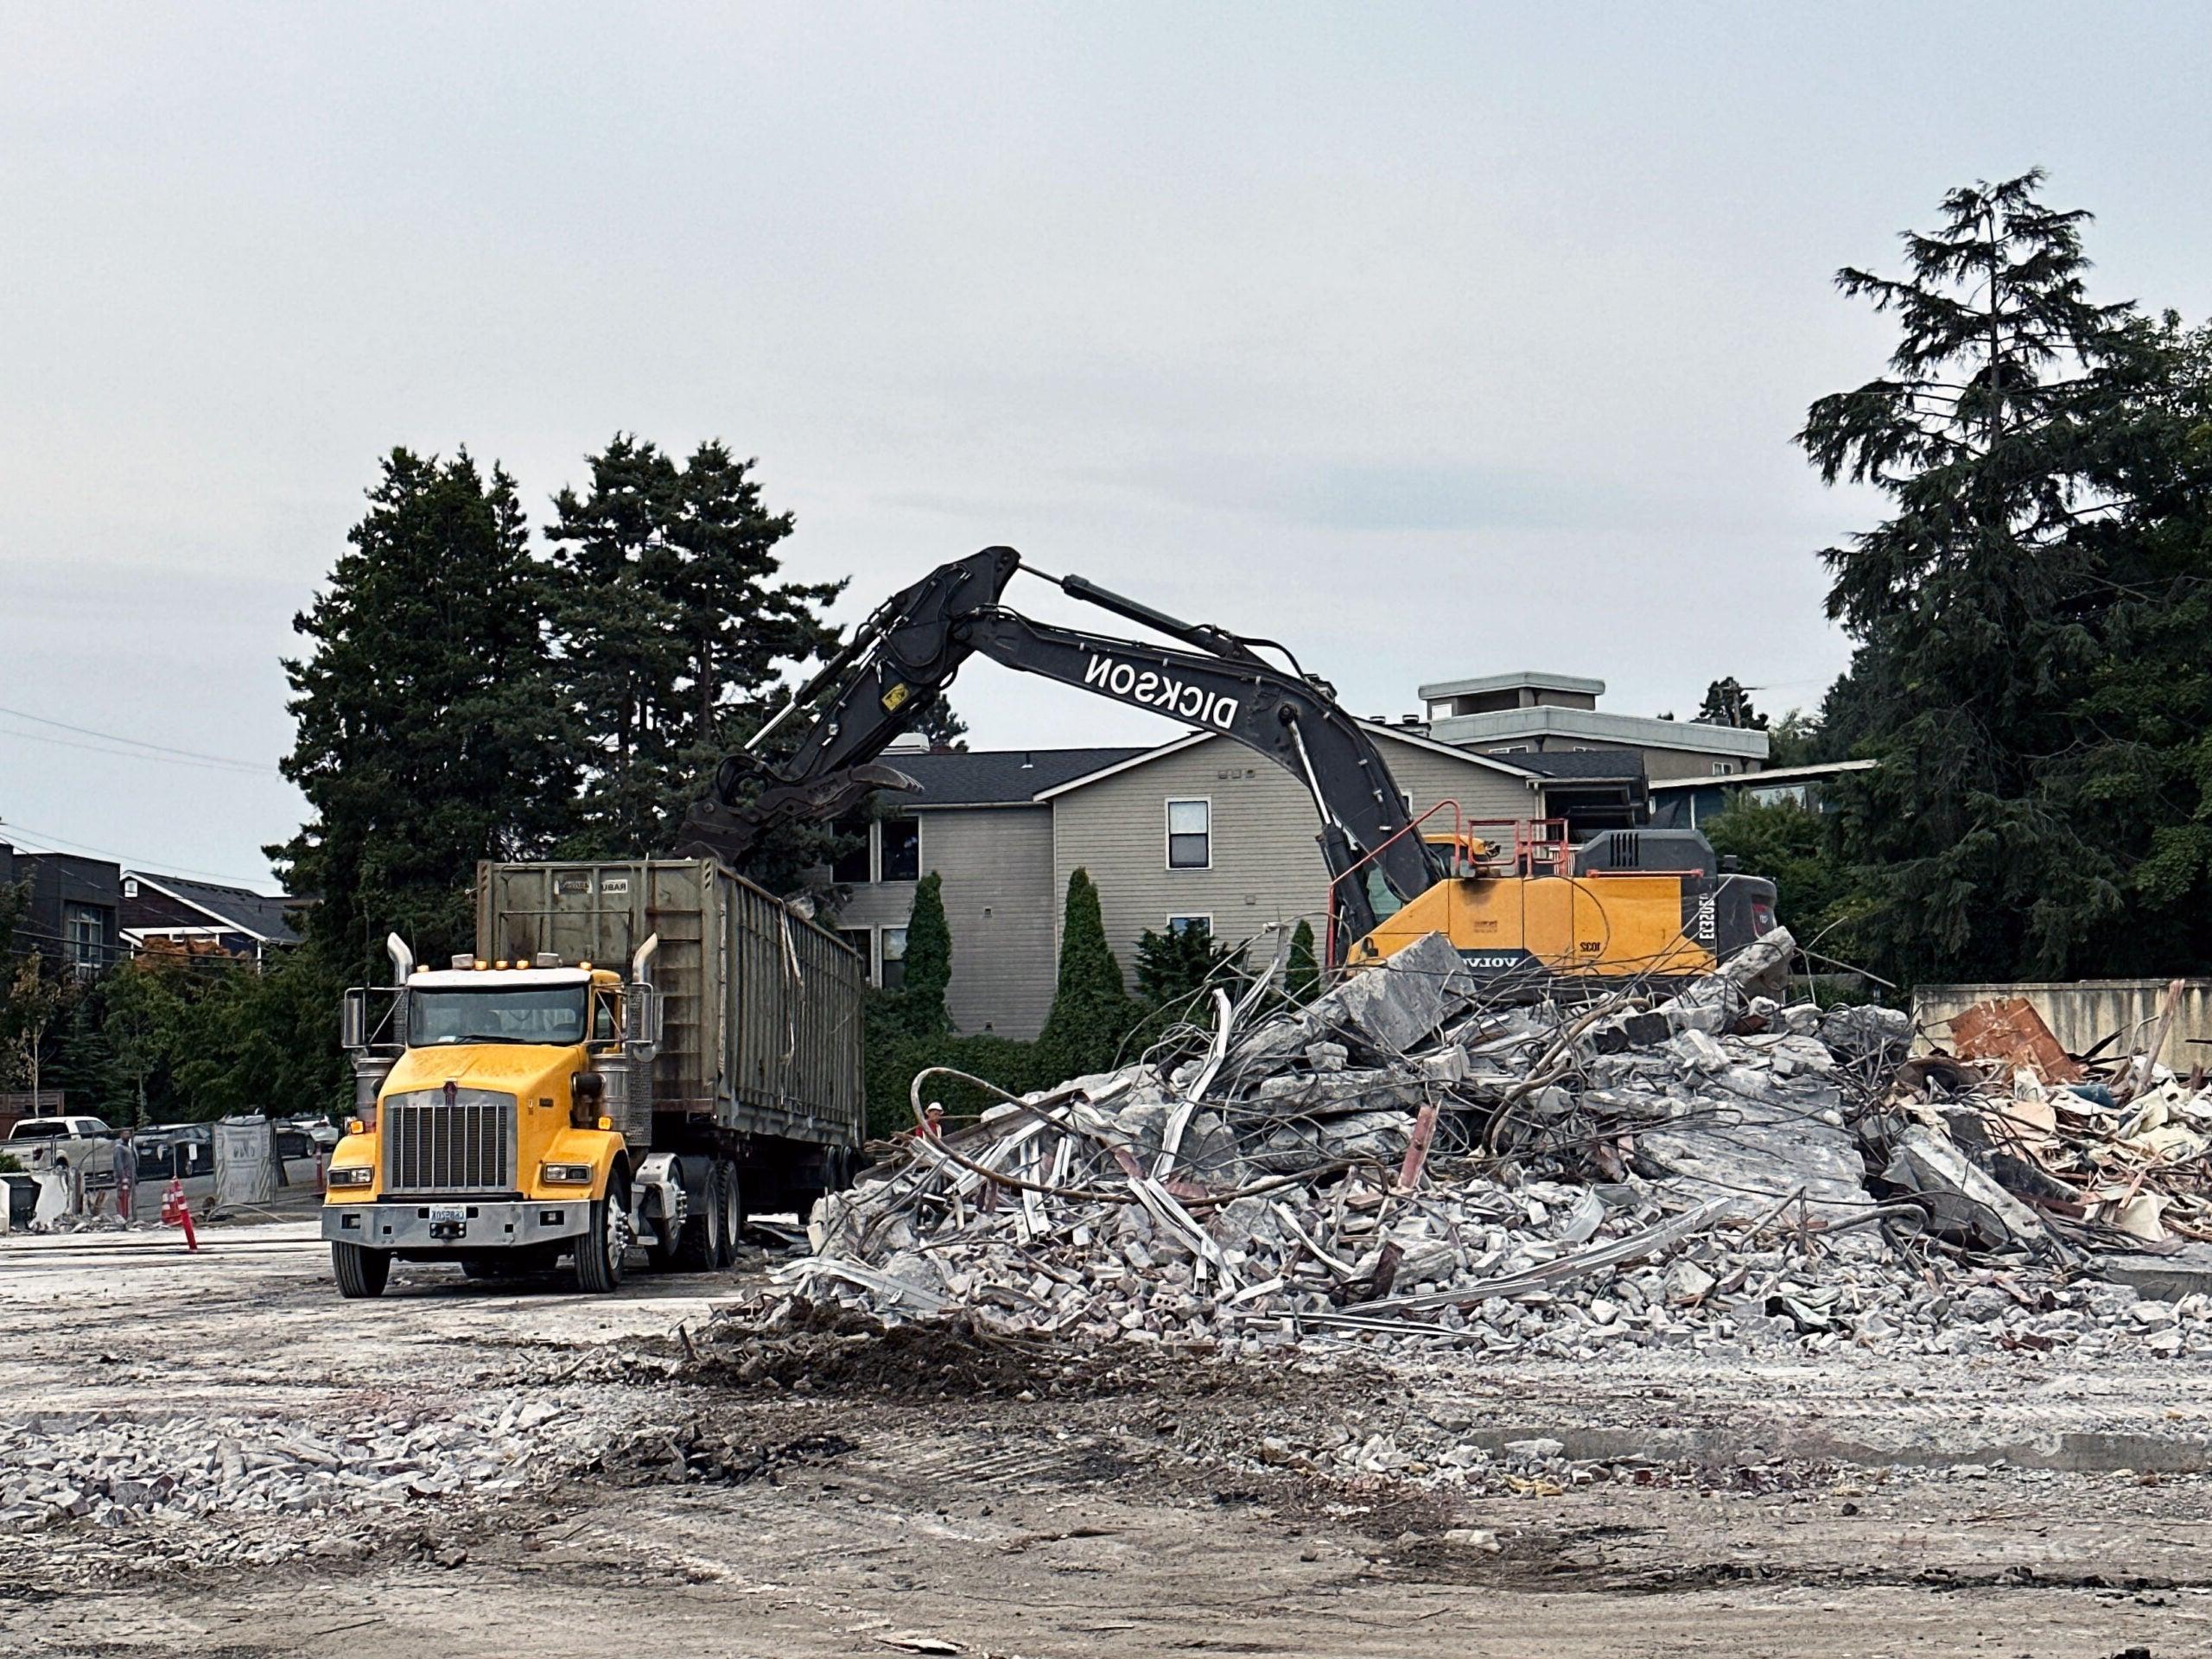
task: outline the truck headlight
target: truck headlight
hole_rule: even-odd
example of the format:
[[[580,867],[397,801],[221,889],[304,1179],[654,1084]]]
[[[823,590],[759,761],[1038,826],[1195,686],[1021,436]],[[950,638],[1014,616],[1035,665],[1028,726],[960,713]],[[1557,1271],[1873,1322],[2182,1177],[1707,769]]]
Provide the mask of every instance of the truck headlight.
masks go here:
[[[541,1180],[546,1185],[589,1185],[593,1178],[593,1166],[587,1163],[547,1163],[541,1164]]]
[[[327,1186],[336,1188],[366,1187],[373,1183],[374,1171],[372,1166],[333,1166],[327,1172],[326,1181]]]

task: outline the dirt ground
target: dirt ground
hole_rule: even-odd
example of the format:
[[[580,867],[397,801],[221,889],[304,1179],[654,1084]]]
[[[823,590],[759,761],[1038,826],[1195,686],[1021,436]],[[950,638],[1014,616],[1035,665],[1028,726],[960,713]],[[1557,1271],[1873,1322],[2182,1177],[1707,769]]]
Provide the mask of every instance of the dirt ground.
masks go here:
[[[727,1275],[638,1281],[619,1299],[467,1286],[449,1269],[400,1270],[382,1302],[341,1304],[319,1246],[297,1224],[221,1231],[201,1257],[180,1256],[167,1236],[0,1241],[0,1414],[103,1412],[182,1425],[203,1409],[329,1424],[404,1400],[425,1414],[524,1395],[604,1429],[601,1455],[545,1467],[524,1495],[484,1503],[429,1498],[360,1523],[346,1554],[256,1564],[158,1564],[131,1530],[67,1523],[11,1535],[0,1553],[0,1654],[277,1656],[959,1655],[2212,1655],[2212,1499],[2203,1478],[2212,1381],[2194,1366],[2126,1362],[2075,1370],[2057,1353],[1890,1363],[1878,1357],[1625,1354],[1595,1368],[1439,1358],[1385,1368],[1349,1349],[1228,1364],[1143,1351],[1066,1357],[836,1337],[753,1353],[707,1338],[713,1313],[758,1286],[764,1258]],[[1417,1447],[1556,1437],[1591,1478],[1438,1485],[1426,1461],[1387,1475],[1352,1473],[1303,1454],[1332,1427]]]

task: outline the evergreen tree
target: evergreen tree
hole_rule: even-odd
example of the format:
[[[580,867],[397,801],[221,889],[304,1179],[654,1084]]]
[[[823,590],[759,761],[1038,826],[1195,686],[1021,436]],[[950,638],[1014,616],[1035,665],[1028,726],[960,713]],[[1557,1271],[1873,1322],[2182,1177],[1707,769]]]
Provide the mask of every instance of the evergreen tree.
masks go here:
[[[953,1028],[945,1007],[951,971],[950,938],[942,896],[942,878],[932,871],[918,882],[907,927],[904,979],[893,996],[894,1024],[907,1036],[924,1040],[948,1036]]]
[[[1321,978],[1314,932],[1310,921],[1301,918],[1294,932],[1286,965],[1285,992],[1292,1001],[1301,1006],[1311,1002],[1320,994]]]
[[[1837,283],[1901,323],[1889,375],[1814,404],[1799,439],[1826,480],[1870,484],[1890,498],[1891,518],[1824,555],[1834,577],[1827,607],[1861,644],[1830,721],[1884,764],[1837,785],[1838,830],[1866,885],[1862,942],[1891,977],[1993,977],[2068,971],[2088,939],[2121,915],[2127,883],[2125,852],[2059,807],[2049,786],[2080,738],[2081,699],[2108,648],[2107,624],[2136,482],[2126,476],[2144,441],[2144,408],[2164,366],[2127,306],[2092,303],[2084,288],[2083,213],[2047,207],[2035,174],[1950,192],[1935,233],[1905,235],[1906,274],[1897,279],[1847,268]]]
[[[1147,929],[1141,936],[1134,964],[1139,998],[1153,1010],[1175,1010],[1179,1017],[1205,1018],[1203,1012],[1192,1015],[1186,1007],[1196,997],[1218,984],[1236,994],[1235,973],[1243,967],[1243,950],[1217,944],[1209,928],[1189,926],[1161,934]]]
[[[1054,1082],[1109,1069],[1117,1063],[1122,1043],[1137,1023],[1138,1011],[1128,995],[1120,968],[1107,944],[1098,893],[1086,870],[1078,868],[1071,875],[1066,893],[1055,996],[1038,1042],[1039,1071]]]
[[[1741,729],[1765,729],[1769,724],[1767,717],[1755,710],[1747,690],[1732,676],[1709,683],[1695,721]]]
[[[1853,877],[1833,849],[1819,814],[1789,800],[1763,804],[1741,797],[1723,811],[1700,824],[1718,855],[1736,859],[1740,868],[1775,882],[1778,918],[1805,945],[1823,938],[1822,951],[1843,958],[1856,944],[1847,926],[1857,907]]]
[[[381,941],[396,931],[427,961],[474,946],[470,889],[477,861],[543,856],[569,821],[574,745],[545,664],[549,595],[544,570],[530,557],[527,529],[512,480],[496,466],[486,478],[465,452],[448,461],[397,448],[383,463],[381,478],[325,590],[293,625],[311,644],[302,658],[285,662],[297,737],[283,770],[306,794],[311,817],[294,840],[269,852],[285,868],[288,890],[318,896],[304,923],[309,948],[336,978],[375,979],[388,972]]]
[[[1770,768],[1794,767],[1844,757],[1827,753],[1827,736],[1817,714],[1795,708],[1770,728],[1770,747],[1767,764]]]
[[[949,750],[964,752],[968,747],[965,740],[968,728],[966,723],[940,693],[931,696],[912,721],[911,729],[928,741],[933,751]]]
[[[818,613],[843,584],[783,582],[778,549],[794,527],[791,514],[767,512],[750,461],[739,461],[720,442],[702,443],[682,466],[650,442],[620,434],[590,461],[589,490],[560,492],[549,535],[559,577],[556,621],[567,696],[592,755],[569,850],[582,855],[632,855],[666,849],[689,804],[706,791],[717,764],[755,731],[781,697],[784,670],[835,647],[836,632]]]

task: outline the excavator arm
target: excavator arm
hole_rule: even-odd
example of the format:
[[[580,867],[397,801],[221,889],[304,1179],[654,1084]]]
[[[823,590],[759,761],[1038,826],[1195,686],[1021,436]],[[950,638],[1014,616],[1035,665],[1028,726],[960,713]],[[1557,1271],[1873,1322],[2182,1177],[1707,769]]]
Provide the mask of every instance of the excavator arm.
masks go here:
[[[768,826],[787,819],[836,817],[880,789],[914,788],[913,780],[875,762],[893,739],[912,728],[974,654],[1227,737],[1281,765],[1309,791],[1320,820],[1317,838],[1338,899],[1339,940],[1357,938],[1447,874],[1435,853],[1414,833],[1403,797],[1368,734],[1338,705],[1327,684],[1268,660],[1251,640],[1208,625],[1186,623],[1076,577],[1046,578],[1071,595],[1181,640],[1190,650],[1100,635],[1036,621],[1001,605],[1001,595],[1022,563],[1014,550],[997,546],[943,566],[886,603],[743,751],[718,767],[712,797],[696,804],[685,825],[683,850],[741,862]],[[800,716],[810,720],[792,753],[773,764],[760,758],[780,727]]]

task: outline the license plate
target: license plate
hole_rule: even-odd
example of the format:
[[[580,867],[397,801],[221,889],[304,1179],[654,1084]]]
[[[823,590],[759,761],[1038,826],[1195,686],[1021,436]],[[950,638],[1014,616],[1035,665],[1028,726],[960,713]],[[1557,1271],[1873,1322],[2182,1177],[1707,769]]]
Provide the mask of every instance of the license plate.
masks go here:
[[[430,1210],[429,1219],[434,1224],[465,1224],[467,1217],[467,1209],[465,1205],[433,1205]]]

